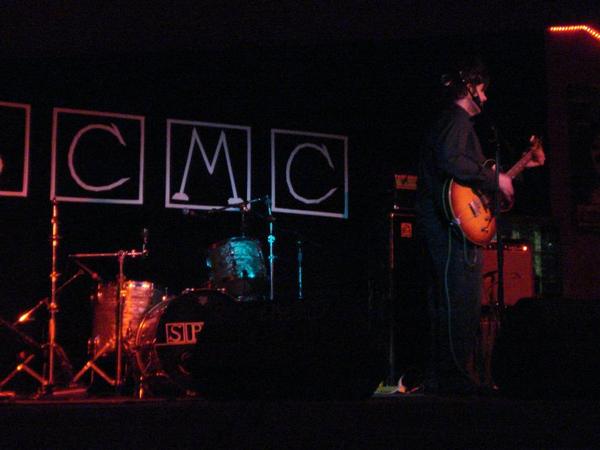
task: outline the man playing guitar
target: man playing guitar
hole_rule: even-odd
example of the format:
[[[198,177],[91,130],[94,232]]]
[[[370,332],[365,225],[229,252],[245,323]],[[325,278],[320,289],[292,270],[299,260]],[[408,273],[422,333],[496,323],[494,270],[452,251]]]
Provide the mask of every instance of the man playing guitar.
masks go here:
[[[475,394],[477,387],[467,371],[468,361],[472,354],[480,318],[480,309],[482,254],[482,242],[468,238],[461,226],[466,216],[452,217],[453,208],[448,203],[448,180],[475,193],[493,194],[497,189],[506,203],[512,204],[514,198],[513,173],[499,173],[497,187],[495,169],[486,165],[480,142],[470,119],[480,113],[487,99],[486,90],[489,81],[485,68],[478,59],[461,63],[453,74],[442,76],[443,89],[448,101],[448,108],[441,113],[427,137],[420,159],[416,208],[418,235],[425,251],[425,268],[428,292],[428,307],[431,331],[430,358],[425,378],[424,389],[426,393],[451,394]],[[545,158],[541,145],[537,144],[535,153],[531,152],[521,164],[524,168],[543,165]],[[481,210],[487,211],[489,205],[479,203],[475,200],[466,205],[471,216],[478,216]]]

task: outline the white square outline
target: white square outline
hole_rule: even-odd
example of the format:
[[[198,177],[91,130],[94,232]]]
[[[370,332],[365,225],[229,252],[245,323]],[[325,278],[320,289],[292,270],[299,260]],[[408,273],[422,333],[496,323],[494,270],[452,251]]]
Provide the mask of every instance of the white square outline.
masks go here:
[[[29,175],[30,142],[31,120],[31,105],[18,103],[0,101],[0,107],[21,108],[25,110],[25,128],[24,145],[23,180],[21,191],[4,191],[0,190],[0,197],[28,197]]]
[[[144,205],[144,173],[145,151],[145,116],[88,110],[54,107],[53,112],[52,126],[51,175],[50,198],[58,201],[88,203],[119,204]],[[140,125],[140,153],[139,168],[140,166],[138,193],[138,198],[129,200],[78,197],[64,196],[56,196],[56,165],[58,114],[60,113],[73,114],[86,116],[107,117],[111,117],[125,119],[131,119],[139,121]]]
[[[201,210],[211,210],[225,205],[202,205],[175,203],[171,203],[170,179],[171,159],[171,124],[199,126],[204,126],[214,128],[220,128],[240,130],[246,131],[247,137],[247,172],[246,195],[246,200],[251,200],[251,127],[247,126],[197,121],[168,118],[166,121],[166,163],[165,186],[165,208],[176,209]],[[239,211],[235,208],[227,208],[228,211]]]
[[[271,189],[272,211],[292,214],[316,216],[348,219],[349,215],[349,204],[348,167],[348,136],[329,134],[282,129],[271,129]],[[344,213],[335,213],[319,211],[284,208],[280,208],[276,206],[275,178],[275,136],[278,132],[280,134],[319,137],[342,140],[344,144]]]

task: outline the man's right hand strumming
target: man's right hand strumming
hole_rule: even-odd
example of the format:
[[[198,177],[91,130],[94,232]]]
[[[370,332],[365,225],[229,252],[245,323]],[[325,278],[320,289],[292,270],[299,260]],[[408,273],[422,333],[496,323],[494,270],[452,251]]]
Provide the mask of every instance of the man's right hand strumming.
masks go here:
[[[503,173],[499,173],[499,189],[502,194],[504,199],[508,205],[512,206],[514,199],[514,189],[511,177]]]

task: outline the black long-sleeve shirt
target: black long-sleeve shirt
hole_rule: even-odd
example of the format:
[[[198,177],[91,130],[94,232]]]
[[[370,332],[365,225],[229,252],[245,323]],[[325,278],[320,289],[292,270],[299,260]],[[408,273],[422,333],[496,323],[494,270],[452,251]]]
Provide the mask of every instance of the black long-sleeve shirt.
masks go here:
[[[444,183],[449,178],[453,178],[461,183],[487,191],[495,191],[495,174],[491,168],[484,166],[485,158],[482,151],[480,143],[469,114],[458,105],[452,105],[449,109],[443,112],[435,124],[428,136],[420,158],[417,198],[417,215],[420,223],[433,221],[437,223],[444,222],[442,211],[442,199]]]

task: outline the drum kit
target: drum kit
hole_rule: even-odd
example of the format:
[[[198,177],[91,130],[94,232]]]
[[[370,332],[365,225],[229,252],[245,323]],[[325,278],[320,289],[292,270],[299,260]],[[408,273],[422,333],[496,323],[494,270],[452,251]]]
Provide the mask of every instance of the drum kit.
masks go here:
[[[179,393],[193,393],[195,382],[190,366],[195,346],[205,326],[211,305],[225,305],[258,300],[273,300],[274,248],[274,221],[269,198],[265,197],[231,204],[208,211],[212,213],[238,208],[242,218],[241,235],[223,240],[210,245],[206,253],[206,263],[210,273],[208,282],[200,288],[189,288],[176,295],[167,295],[154,282],[129,280],[123,270],[127,258],[145,258],[148,254],[148,231],[144,228],[142,249],[138,250],[122,250],[106,253],[75,253],[67,256],[79,267],[79,271],[60,286],[56,285],[59,277],[56,269],[58,245],[58,207],[56,199],[52,203],[52,250],[51,295],[23,313],[14,324],[0,318],[0,326],[10,329],[31,350],[20,354],[21,360],[10,374],[0,381],[0,395],[6,385],[19,373],[26,373],[40,384],[38,396],[52,395],[60,391],[87,390],[81,379],[89,372],[90,385],[98,375],[115,393],[123,393],[125,382],[133,382],[135,395],[157,394],[155,386],[166,386]],[[98,283],[93,300],[92,336],[88,341],[89,359],[73,377],[71,365],[65,353],[56,341],[56,317],[59,293],[76,278],[86,274]],[[267,240],[269,252],[266,265],[260,241],[246,236],[246,216],[252,203],[265,202],[269,229]],[[40,344],[19,329],[19,325],[27,320],[42,306],[48,309],[48,343]],[[84,261],[103,258],[117,260],[119,269],[115,281],[103,281]],[[40,353],[44,363],[41,374],[32,367],[32,360]],[[301,260],[299,255],[299,285],[298,298],[302,299]]]

